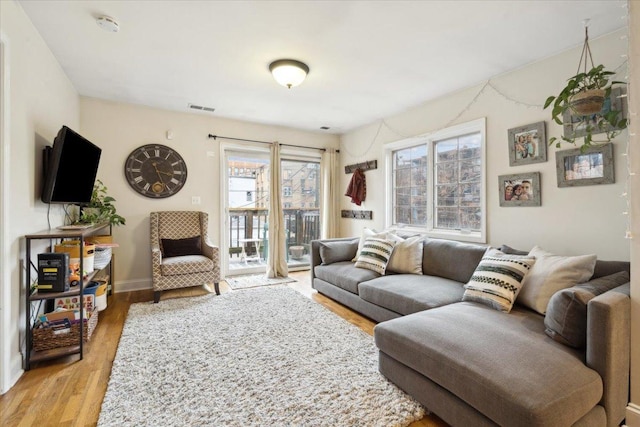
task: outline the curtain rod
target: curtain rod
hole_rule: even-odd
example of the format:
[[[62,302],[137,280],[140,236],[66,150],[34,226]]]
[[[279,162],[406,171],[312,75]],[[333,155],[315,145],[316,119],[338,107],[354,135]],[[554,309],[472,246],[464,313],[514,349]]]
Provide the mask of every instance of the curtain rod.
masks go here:
[[[247,139],[231,137],[222,136],[210,134],[209,133],[208,138],[212,138],[215,140],[218,138],[223,139],[240,141],[260,143],[263,144],[272,144],[272,142]],[[286,144],[281,143],[278,145],[284,146],[300,148],[307,149],[312,149],[319,150],[324,152],[327,150],[324,148],[319,148],[302,146],[298,145]],[[339,153],[341,151],[337,150],[335,151]]]

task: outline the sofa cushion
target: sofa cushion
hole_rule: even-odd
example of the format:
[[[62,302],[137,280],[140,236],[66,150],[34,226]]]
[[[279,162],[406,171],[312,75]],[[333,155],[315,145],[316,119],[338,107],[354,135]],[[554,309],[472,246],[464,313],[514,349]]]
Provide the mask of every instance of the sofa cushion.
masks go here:
[[[474,301],[484,304],[501,311],[508,313],[511,309],[522,286],[522,281],[535,262],[535,258],[529,256],[511,255],[506,254],[496,249],[491,248],[486,252],[468,283],[464,286],[465,290],[462,301]]]
[[[582,362],[583,354],[552,340],[545,335],[542,316],[516,305],[509,315],[483,305],[467,302],[460,302],[380,323],[374,328],[375,342],[381,351],[438,384],[472,406],[479,409],[496,424],[514,426],[569,426],[586,414],[600,401],[603,391],[602,381],[599,375]]]
[[[487,248],[483,246],[440,239],[430,239],[425,242],[423,250],[423,274],[442,277],[454,280],[463,283],[467,283],[478,265]]]
[[[357,258],[355,265],[358,268],[362,268],[374,271],[380,274],[385,274],[387,265],[393,251],[396,241],[373,237],[371,237],[366,239],[361,251]]]
[[[541,314],[545,314],[551,296],[558,291],[587,281],[592,277],[596,261],[596,255],[570,256],[563,256],[555,255],[535,246],[528,255],[536,257],[536,261],[531,270],[524,279],[521,291],[517,301],[521,304],[534,310]]]
[[[586,283],[562,290],[553,295],[548,305],[544,323],[546,328],[545,332],[553,339],[563,344],[578,348],[586,346],[587,324],[587,303],[596,296],[629,282],[630,276],[626,270],[611,275],[594,279]]]
[[[322,264],[330,264],[343,261],[351,261],[356,254],[358,248],[359,240],[355,239],[351,241],[347,241],[319,242],[319,252]]]
[[[595,279],[601,277],[608,276],[615,273],[622,271],[630,272],[630,262],[626,261],[613,261],[597,260],[595,266],[593,275],[590,279]]]
[[[315,276],[323,280],[347,291],[358,294],[358,284],[381,276],[379,274],[370,270],[355,267],[354,263],[347,261],[334,263],[330,265],[321,265],[315,266],[314,270]]]
[[[405,239],[391,234],[388,236],[397,242],[396,243],[387,266],[387,272],[410,274],[422,274],[423,245],[424,245],[422,236],[417,236]]]
[[[530,251],[519,250],[503,244],[499,249],[502,252],[507,254],[518,255],[528,255]]]
[[[171,257],[162,259],[161,270],[163,276],[173,276],[178,275],[212,271],[214,267],[213,261],[208,257],[201,255],[186,255],[188,256]]]
[[[405,315],[460,301],[464,290],[462,284],[449,279],[433,276],[403,274],[381,277],[359,284],[359,295],[364,300],[400,314]]]

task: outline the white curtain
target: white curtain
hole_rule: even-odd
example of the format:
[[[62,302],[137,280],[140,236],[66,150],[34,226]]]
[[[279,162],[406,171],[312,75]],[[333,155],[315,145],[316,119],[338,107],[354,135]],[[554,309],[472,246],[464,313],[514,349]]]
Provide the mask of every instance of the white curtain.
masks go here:
[[[267,263],[267,277],[271,278],[280,277],[288,277],[288,268],[286,260],[286,240],[284,218],[281,199],[280,144],[276,142],[271,144],[270,153],[270,165],[271,173],[269,185],[269,203],[268,224],[269,222],[268,235],[269,245]]]
[[[338,202],[336,199],[337,194],[339,194],[338,185],[337,162],[338,164],[337,153],[334,148],[324,150],[321,160],[322,190],[322,195],[321,212],[320,216],[322,221],[321,230],[321,238],[325,239],[337,237],[338,231]]]

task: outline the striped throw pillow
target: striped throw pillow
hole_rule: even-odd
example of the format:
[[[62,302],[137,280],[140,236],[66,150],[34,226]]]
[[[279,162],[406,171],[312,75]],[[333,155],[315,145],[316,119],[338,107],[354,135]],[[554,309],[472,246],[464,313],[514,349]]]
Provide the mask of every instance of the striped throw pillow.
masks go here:
[[[395,241],[374,237],[368,237],[365,241],[355,264],[356,267],[368,269],[377,272],[382,275],[384,274],[395,245]]]
[[[530,256],[507,255],[496,249],[488,249],[469,281],[466,285],[462,300],[478,302],[507,313],[510,311],[522,286],[522,281],[535,263],[535,258]]]

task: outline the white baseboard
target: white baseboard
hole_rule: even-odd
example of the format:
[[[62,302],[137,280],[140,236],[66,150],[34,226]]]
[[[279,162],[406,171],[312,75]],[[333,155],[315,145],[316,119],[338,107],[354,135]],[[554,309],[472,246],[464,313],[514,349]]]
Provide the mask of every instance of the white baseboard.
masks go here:
[[[2,386],[2,390],[0,390],[0,395],[4,394],[12,388],[17,382],[20,378],[24,372],[22,365],[22,357],[21,353],[16,353],[11,359],[7,377],[5,382]]]
[[[131,280],[119,281],[115,282],[115,293],[127,292],[134,291],[144,290],[153,288],[151,277],[146,279]]]
[[[629,403],[626,409],[626,418],[625,425],[629,427],[640,427],[640,406],[633,403]]]

